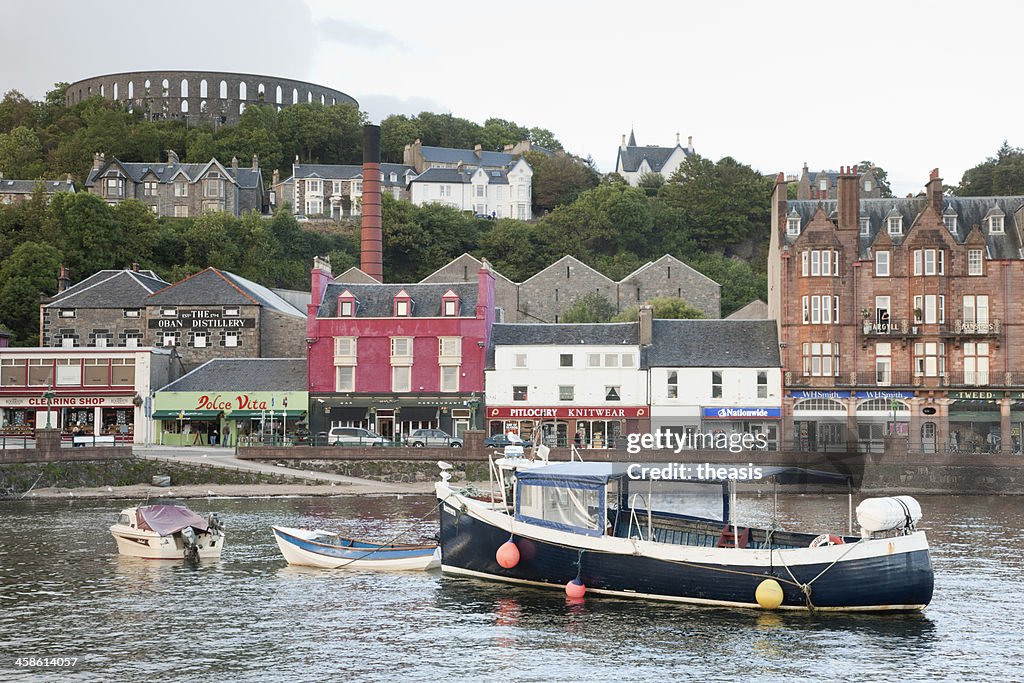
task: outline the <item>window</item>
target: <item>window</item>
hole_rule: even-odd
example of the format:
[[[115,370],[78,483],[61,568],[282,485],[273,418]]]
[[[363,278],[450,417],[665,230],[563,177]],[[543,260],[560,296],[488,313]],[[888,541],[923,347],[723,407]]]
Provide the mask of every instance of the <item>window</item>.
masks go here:
[[[927,276],[944,274],[944,251],[933,249],[918,250],[913,251],[913,271],[915,276],[923,275]]]
[[[929,342],[919,342],[914,344],[914,376],[924,376],[933,377],[945,375],[945,355],[943,343]]]
[[[815,376],[830,377],[839,375],[839,363],[840,343],[832,343],[804,342],[803,347],[803,372],[805,376]]]
[[[94,340],[94,346],[97,348],[107,348],[108,344],[108,337],[104,335],[97,335]]]
[[[445,392],[457,392],[459,389],[459,374],[460,366],[441,366],[440,383],[440,391]]]
[[[875,252],[875,275],[881,277],[888,277],[890,273],[889,263],[890,263],[890,251],[881,250]]]
[[[870,218],[866,217],[862,217],[859,219],[860,229],[860,235],[866,235],[870,234]]]
[[[570,354],[560,354],[559,361],[560,367],[573,367],[573,354],[569,353]]]
[[[889,216],[887,219],[887,230],[889,235],[902,235],[903,231],[903,220],[902,216]]]
[[[123,309],[123,318],[139,318],[141,315],[141,309]]]
[[[141,333],[125,333],[125,347],[130,348],[138,348],[142,339]]]
[[[405,300],[396,300],[395,315],[398,317],[405,317],[409,316],[409,301]]]
[[[135,361],[132,357],[122,359],[111,359],[111,384],[115,386],[131,386],[135,384]]]
[[[207,332],[197,332],[193,334],[193,348],[207,348]]]
[[[604,354],[604,367],[609,368],[617,368],[619,364],[619,354]]]
[[[438,337],[438,352],[441,359],[461,362],[462,337]],[[452,364],[450,363],[441,363],[444,364]]]
[[[620,386],[605,386],[605,401],[620,401]]]
[[[75,309],[59,309],[59,317],[64,318],[74,318],[76,315]]]
[[[443,313],[445,317],[453,317],[457,315],[458,300],[453,299],[446,299],[444,302],[444,313]]]
[[[184,181],[176,181],[174,184],[174,197],[188,197],[188,183]]]
[[[866,192],[871,192],[873,188],[873,184],[871,180],[869,179],[865,179],[863,185],[865,193]]]
[[[569,386],[561,385],[559,387],[559,401],[570,401],[574,400],[574,386],[570,385]]]
[[[965,295],[963,298],[963,331],[968,333],[977,332],[985,332],[989,331],[989,299],[988,295]]]
[[[513,386],[513,401],[528,401],[528,386]]]
[[[768,375],[767,371],[757,371],[757,398],[768,398]]]
[[[823,179],[819,181],[819,190],[825,192],[823,191],[827,191],[828,187],[828,183],[827,179]]]
[[[601,354],[591,353],[587,355],[587,367],[601,367]]]
[[[474,185],[474,197],[485,197],[485,186],[481,185]]]
[[[164,317],[177,317],[177,308],[162,308],[160,311],[160,315]]]
[[[787,220],[787,235],[792,236],[797,236],[800,234],[800,230],[801,222],[799,217],[789,217]]]
[[[957,233],[957,220],[958,218],[956,214],[949,214],[943,216],[943,221],[946,227],[950,233]]]
[[[407,366],[397,366],[392,368],[392,392],[406,392],[410,391],[411,377],[411,367]]]
[[[719,370],[713,370],[711,374],[712,380],[712,398],[723,398],[723,373]]]
[[[355,367],[350,365],[336,367],[336,391],[343,392],[351,392],[355,391],[354,375]]]
[[[336,358],[343,357],[356,357],[356,337],[334,337],[334,355]]]
[[[177,346],[177,332],[170,332],[164,331],[162,338],[162,346],[166,347]]]
[[[123,181],[118,178],[108,178],[105,183],[106,189],[106,197],[121,197],[123,193]]]
[[[174,208],[174,217],[178,217],[180,218],[189,216],[189,207],[186,205],[175,205]]]
[[[107,386],[109,381],[109,359],[86,359],[83,361],[84,369],[84,385],[89,386]]]
[[[879,342],[875,344],[875,372],[876,376],[875,381],[876,385],[886,386],[891,385],[892,380],[891,373],[891,344]]]
[[[412,358],[412,338],[406,337],[391,337],[391,360],[393,365],[398,363],[405,364],[411,364]]]
[[[224,343],[225,347],[239,347],[239,332],[230,331],[225,333]]]
[[[964,346],[964,383],[970,385],[987,385],[989,380],[989,360],[988,356],[989,348],[988,343],[974,343],[966,342]]]
[[[527,355],[524,353],[518,353],[514,355],[514,367],[519,368],[527,368]]]
[[[82,374],[81,361],[68,359],[57,359],[56,386],[77,386],[81,384]]]
[[[154,181],[145,181],[144,184],[144,196],[148,196],[150,197],[158,195],[158,183]]]
[[[802,296],[802,318],[803,324],[839,324],[839,297],[827,295]]]
[[[204,181],[204,197],[209,198],[221,198],[225,196],[224,187],[224,181],[218,178],[210,178],[205,180]]]
[[[630,368],[635,367],[635,360],[633,354],[622,354],[621,359],[621,367],[626,368]]]
[[[0,383],[4,386],[25,386],[26,367],[27,363],[26,359],[8,358],[0,359]]]
[[[54,365],[52,360],[46,359],[29,359],[28,371],[28,386],[48,386],[54,382]]]
[[[1004,215],[993,215],[988,217],[988,224],[989,232],[993,234],[1002,234],[1004,231]]]
[[[678,371],[669,371],[667,379],[666,390],[666,394],[667,398],[678,398]]]
[[[319,179],[306,179],[306,192],[313,194],[322,194],[322,181]]]
[[[342,182],[336,180],[332,182],[332,194],[336,196],[342,195]]]
[[[61,338],[61,348],[73,348],[76,344],[74,336],[70,335],[66,335]]]
[[[983,275],[983,250],[979,249],[969,249],[967,258],[968,272],[968,276],[979,276]]]
[[[438,190],[439,188],[439,197],[450,197],[452,193],[450,185],[439,185]]]

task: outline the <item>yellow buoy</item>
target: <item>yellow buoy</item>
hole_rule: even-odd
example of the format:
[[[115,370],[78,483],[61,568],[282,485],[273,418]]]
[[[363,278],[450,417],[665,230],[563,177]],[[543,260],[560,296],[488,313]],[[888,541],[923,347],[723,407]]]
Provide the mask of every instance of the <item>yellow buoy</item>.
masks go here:
[[[764,579],[758,586],[755,593],[756,602],[763,608],[768,609],[776,609],[782,604],[784,596],[783,591],[779,583],[773,579]]]

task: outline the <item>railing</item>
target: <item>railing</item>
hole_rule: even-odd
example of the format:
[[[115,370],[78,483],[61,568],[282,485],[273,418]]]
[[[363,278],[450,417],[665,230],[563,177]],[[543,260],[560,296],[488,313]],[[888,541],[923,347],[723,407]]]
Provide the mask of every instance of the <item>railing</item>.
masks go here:
[[[966,371],[950,372],[934,375],[930,375],[907,371],[856,371],[829,377],[807,376],[794,372],[785,373],[784,381],[786,386],[796,388],[808,387],[817,388],[840,387],[945,388],[977,387],[982,388],[1013,388],[1024,387],[1024,372]]]

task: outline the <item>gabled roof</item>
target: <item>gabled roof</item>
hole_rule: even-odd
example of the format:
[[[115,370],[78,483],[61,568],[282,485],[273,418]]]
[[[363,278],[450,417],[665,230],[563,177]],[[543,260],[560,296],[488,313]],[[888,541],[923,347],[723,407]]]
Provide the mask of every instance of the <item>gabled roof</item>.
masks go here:
[[[266,391],[283,393],[307,390],[307,361],[302,358],[271,359],[267,358],[234,358],[210,360],[173,382],[161,388],[159,392],[245,392]],[[288,406],[288,410],[303,409],[307,406]],[[277,409],[284,407],[278,404]]]
[[[352,266],[333,279],[333,281],[340,282],[370,284],[380,284],[377,279],[366,273],[356,266]]]
[[[392,318],[394,297],[404,290],[414,303],[409,317],[441,317],[443,297],[450,289],[459,296],[460,301],[458,317],[475,319],[478,296],[478,286],[475,281],[470,283],[461,283],[367,284],[359,282],[331,282],[327,287],[317,312],[317,318],[338,317],[338,297],[347,289],[357,300],[355,318]]]
[[[616,345],[639,346],[639,322],[627,323],[584,323],[576,324],[554,323],[495,323],[492,328],[492,341],[494,345],[522,346],[527,345],[582,345],[601,346]]]
[[[236,170],[225,166],[214,158],[205,163],[163,163],[123,162],[113,157],[99,168],[90,170],[85,186],[90,187],[95,185],[98,179],[109,174],[117,175],[118,171],[123,171],[124,175],[134,183],[141,183],[146,176],[152,174],[161,183],[173,182],[178,175],[182,175],[191,183],[198,181],[211,168],[215,167],[222,172],[228,180],[245,189],[262,187],[262,177],[258,168],[240,167]]]
[[[293,176],[288,180],[314,178],[321,178],[327,180],[346,180],[361,179],[363,175],[363,167],[359,165],[298,164],[293,166]],[[393,186],[402,187],[406,185],[405,174],[410,171],[415,172],[414,167],[409,165],[386,163],[381,163],[380,168],[384,176],[383,185],[389,187]],[[396,181],[392,182],[390,178],[391,172],[398,175]]]
[[[474,176],[479,169],[465,168],[461,169],[447,168],[435,168],[427,169],[409,183],[460,183],[465,184],[472,183]],[[485,169],[481,172],[486,173],[489,184],[508,184],[508,176],[507,171],[503,170]]]
[[[472,281],[476,281],[477,274],[484,262],[468,253],[464,253],[450,261],[422,279],[420,283],[442,282],[446,282],[443,271],[453,265],[462,262],[468,267],[472,264]],[[514,284],[511,279],[496,270],[488,264],[492,273],[496,280],[502,280]]]
[[[480,150],[479,158],[475,150],[465,149],[458,149],[428,146],[421,146],[421,153],[425,162],[448,163],[455,164],[460,161],[465,165],[491,167],[506,167],[519,156],[502,152]]]
[[[43,308],[141,308],[147,305],[147,298],[169,284],[150,270],[135,271],[127,270],[102,270],[51,298]]]
[[[570,255],[566,255],[556,261],[532,276],[523,281],[523,284],[527,283],[536,278],[540,278],[550,271],[556,268],[560,268],[568,264],[591,272],[606,280],[608,285],[616,284],[612,280],[599,271],[576,258]]]
[[[656,319],[653,323],[652,343],[646,350],[646,363],[648,367],[758,367],[762,368],[781,367],[776,322],[771,320],[691,319],[672,320]]]
[[[63,192],[75,193],[74,183],[63,180],[24,180],[0,178],[0,194],[24,194],[28,195],[35,192],[37,186],[42,185],[44,192],[48,193]]]
[[[731,320],[766,320],[770,318],[768,304],[761,300],[753,300],[728,316],[724,319]]]
[[[150,297],[146,303],[150,305],[173,305],[177,306],[200,305],[258,305],[288,315],[305,318],[306,316],[268,288],[231,273],[210,267],[163,289]]]
[[[645,159],[652,172],[661,173],[665,165],[676,150],[680,150],[687,156],[692,155],[690,150],[677,143],[674,147],[640,146],[629,145],[624,149],[620,147],[618,153],[618,167],[625,172],[637,172]]]
[[[673,265],[684,268],[692,274],[700,277],[715,285],[721,285],[719,283],[670,254],[666,254],[655,261],[648,262],[620,280],[620,283],[624,283],[641,274],[648,269],[668,265]]]

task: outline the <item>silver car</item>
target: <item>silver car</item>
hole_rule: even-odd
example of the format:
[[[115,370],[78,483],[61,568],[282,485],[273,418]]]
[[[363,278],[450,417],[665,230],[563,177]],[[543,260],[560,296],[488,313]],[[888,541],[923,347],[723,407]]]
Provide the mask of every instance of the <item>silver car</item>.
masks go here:
[[[336,446],[385,446],[388,442],[385,438],[369,430],[363,428],[347,427],[334,427],[328,432],[327,443]]]
[[[409,436],[407,440],[408,445],[414,447],[443,447],[460,448],[465,444],[461,438],[453,437],[444,431],[436,429],[419,429],[413,431]]]

